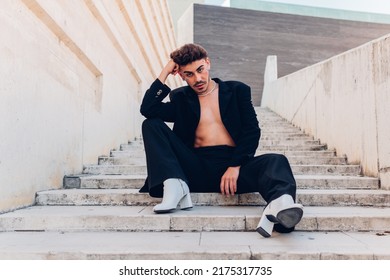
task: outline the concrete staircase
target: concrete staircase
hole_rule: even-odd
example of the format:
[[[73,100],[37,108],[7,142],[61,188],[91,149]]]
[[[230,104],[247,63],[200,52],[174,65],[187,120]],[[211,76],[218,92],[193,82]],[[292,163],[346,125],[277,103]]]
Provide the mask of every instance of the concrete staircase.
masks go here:
[[[259,194],[247,194],[225,197],[219,194],[192,193],[192,197],[195,207],[191,210],[158,215],[153,213],[152,207],[161,200],[137,192],[147,176],[142,142],[137,140],[121,145],[120,149],[111,151],[110,156],[99,156],[98,164],[85,166],[82,174],[65,176],[63,189],[37,192],[35,206],[0,215],[0,259],[390,259],[390,191],[380,190],[378,178],[362,177],[360,166],[348,164],[347,159],[328,149],[326,145],[315,140],[267,109],[256,108],[262,130],[262,137],[257,154],[270,153],[284,153],[290,161],[298,186],[297,198],[305,207],[303,219],[296,227],[296,231],[289,234],[275,234],[269,239],[264,238],[254,231],[265,204]]]

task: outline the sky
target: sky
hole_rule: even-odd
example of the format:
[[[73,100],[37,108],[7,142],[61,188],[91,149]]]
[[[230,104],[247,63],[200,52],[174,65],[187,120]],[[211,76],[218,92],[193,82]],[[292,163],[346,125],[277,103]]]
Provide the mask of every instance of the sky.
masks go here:
[[[292,4],[320,7],[329,8],[358,11],[363,12],[375,13],[390,14],[390,0],[264,0],[270,2],[276,2]],[[225,0],[227,6],[228,4],[229,0]]]

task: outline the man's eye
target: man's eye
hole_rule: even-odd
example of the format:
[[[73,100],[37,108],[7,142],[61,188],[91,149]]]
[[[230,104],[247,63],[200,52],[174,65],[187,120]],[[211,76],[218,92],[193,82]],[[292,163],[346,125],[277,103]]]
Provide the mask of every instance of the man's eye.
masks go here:
[[[203,72],[203,68],[199,68],[201,69],[197,69],[199,70],[196,72],[201,73]]]

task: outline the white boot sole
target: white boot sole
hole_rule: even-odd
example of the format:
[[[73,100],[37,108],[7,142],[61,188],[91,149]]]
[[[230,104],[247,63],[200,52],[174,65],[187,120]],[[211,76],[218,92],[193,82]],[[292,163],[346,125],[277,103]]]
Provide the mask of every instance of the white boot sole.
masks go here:
[[[303,215],[303,211],[302,206],[298,204],[298,206],[289,208],[282,210],[277,213],[276,217],[272,215],[266,215],[267,217],[271,222],[278,223],[287,228],[291,228],[295,226],[295,225],[299,223]]]
[[[172,212],[176,210],[177,210],[178,206],[181,210],[187,210],[193,208],[193,204],[192,203],[190,194],[189,193],[185,195],[184,195],[179,202],[176,207],[172,208],[164,209],[158,209],[157,205],[153,209],[155,213],[159,214]]]

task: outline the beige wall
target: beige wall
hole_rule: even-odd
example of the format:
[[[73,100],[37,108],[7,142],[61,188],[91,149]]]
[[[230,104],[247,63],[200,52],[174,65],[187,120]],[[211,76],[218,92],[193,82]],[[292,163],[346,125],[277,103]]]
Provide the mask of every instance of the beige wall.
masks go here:
[[[266,70],[266,82],[263,93],[262,106],[270,108],[310,134],[328,144],[329,148],[335,148],[338,154],[345,154],[351,163],[358,163],[362,165],[364,174],[371,176],[380,176],[382,188],[390,189],[390,131],[389,127],[390,113],[390,34],[362,46],[287,76],[277,79],[274,74],[276,67],[274,58],[270,57]]]
[[[116,148],[121,144],[140,136],[140,125],[142,118],[139,112],[139,104],[144,92],[155,78],[169,57],[169,52],[177,46],[166,0],[141,1],[107,0],[2,0],[0,12],[0,198],[0,212],[32,204],[36,191],[61,187],[64,174],[80,173],[84,164],[96,163],[98,155],[108,154],[111,148]],[[168,84],[173,87],[182,84],[179,80],[170,79]]]
[[[194,6],[190,5],[177,22],[177,41],[179,46],[190,43],[194,43]]]
[[[180,23],[178,22],[187,9],[195,3],[200,4],[204,4],[206,0],[167,0],[168,5],[172,15],[172,19],[174,24],[174,28],[177,34],[178,30],[180,27]]]

